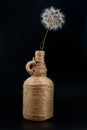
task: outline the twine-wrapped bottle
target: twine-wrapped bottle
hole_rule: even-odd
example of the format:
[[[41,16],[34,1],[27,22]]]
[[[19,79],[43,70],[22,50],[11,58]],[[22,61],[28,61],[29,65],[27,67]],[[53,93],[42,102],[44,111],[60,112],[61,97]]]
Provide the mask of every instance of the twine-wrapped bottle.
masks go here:
[[[35,58],[33,58],[33,60],[28,62],[26,65],[26,69],[27,71],[31,76],[27,79],[25,81],[23,85],[23,117],[28,120],[37,121],[43,121],[48,119],[52,117],[53,115],[53,105],[54,89],[54,85],[52,81],[47,76],[47,70],[44,59],[45,53],[44,51],[36,51],[35,54]],[[31,67],[32,64],[32,69]]]

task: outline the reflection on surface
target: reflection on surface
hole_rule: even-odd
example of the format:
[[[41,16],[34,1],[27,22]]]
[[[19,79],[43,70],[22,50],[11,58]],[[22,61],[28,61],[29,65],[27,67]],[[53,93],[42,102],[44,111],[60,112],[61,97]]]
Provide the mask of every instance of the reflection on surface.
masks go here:
[[[53,130],[54,128],[54,123],[51,121],[37,122],[30,121],[28,122],[29,121],[24,121],[22,124],[22,130]]]
[[[36,122],[23,120],[22,124],[21,125],[21,130],[87,130],[87,122],[73,122],[73,121],[71,122],[67,121],[69,122],[65,121],[64,122],[62,121],[63,122],[55,121],[51,120],[50,122],[50,120],[42,122]]]

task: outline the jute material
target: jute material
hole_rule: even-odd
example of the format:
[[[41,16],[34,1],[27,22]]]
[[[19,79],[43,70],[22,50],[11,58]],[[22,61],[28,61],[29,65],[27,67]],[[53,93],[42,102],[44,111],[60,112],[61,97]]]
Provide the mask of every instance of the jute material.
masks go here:
[[[52,117],[53,115],[53,101],[54,89],[54,85],[52,81],[48,78],[47,77],[46,75],[47,71],[46,66],[44,60],[44,56],[45,52],[43,51],[36,51],[35,54],[35,59],[33,58],[34,59],[26,64],[26,68],[27,72],[31,74],[31,76],[27,79],[26,80],[24,83],[23,88],[23,117],[28,120],[39,121],[43,121],[48,119]],[[30,70],[31,63],[33,67]]]

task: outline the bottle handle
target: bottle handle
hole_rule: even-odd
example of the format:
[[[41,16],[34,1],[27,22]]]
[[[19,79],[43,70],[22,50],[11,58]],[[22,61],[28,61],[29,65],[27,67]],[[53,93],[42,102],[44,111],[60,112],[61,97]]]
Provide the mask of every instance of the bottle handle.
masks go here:
[[[34,65],[36,63],[33,57],[33,60],[28,62],[27,63],[25,67],[27,72],[31,75],[33,74],[33,71],[31,67],[30,69],[31,65]]]

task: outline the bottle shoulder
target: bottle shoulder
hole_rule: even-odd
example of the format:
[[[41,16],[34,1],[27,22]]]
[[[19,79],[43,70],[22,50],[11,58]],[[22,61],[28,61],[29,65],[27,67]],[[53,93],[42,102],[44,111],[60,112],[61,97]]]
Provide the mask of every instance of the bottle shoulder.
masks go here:
[[[29,85],[37,85],[42,84],[43,85],[54,86],[54,84],[52,80],[48,77],[44,76],[31,76],[25,80],[24,83],[24,84]]]

